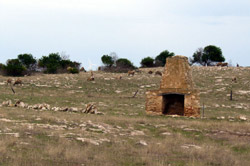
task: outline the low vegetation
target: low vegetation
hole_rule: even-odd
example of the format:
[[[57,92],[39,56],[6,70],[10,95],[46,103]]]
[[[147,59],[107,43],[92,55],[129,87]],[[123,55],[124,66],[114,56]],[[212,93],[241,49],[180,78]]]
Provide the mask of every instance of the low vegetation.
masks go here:
[[[18,76],[31,75],[32,73],[36,73],[41,71],[48,74],[65,73],[73,73],[71,74],[79,73],[79,71],[81,63],[69,60],[68,58],[65,58],[58,53],[52,53],[47,56],[44,56],[38,60],[35,59],[32,54],[21,54],[17,56],[19,57],[15,59],[11,59],[7,60],[6,65],[2,64],[0,64],[0,74],[8,76]]]

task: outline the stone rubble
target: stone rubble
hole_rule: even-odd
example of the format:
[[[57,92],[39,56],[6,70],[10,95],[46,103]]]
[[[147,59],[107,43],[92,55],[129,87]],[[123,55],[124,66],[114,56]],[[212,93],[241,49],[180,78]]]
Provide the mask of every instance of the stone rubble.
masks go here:
[[[91,103],[87,104],[85,109],[79,108],[81,109],[74,107],[52,107],[48,104],[44,103],[42,104],[28,105],[28,104],[23,102],[19,100],[13,104],[14,103],[10,100],[6,100],[8,101],[4,101],[1,106],[10,107],[17,107],[31,109],[35,110],[48,111],[52,111],[69,112],[73,112],[78,113],[76,112],[90,114],[104,115],[104,113],[98,111],[97,107],[93,104]]]
[[[181,148],[186,149],[193,148],[197,149],[201,149],[201,147],[196,145],[189,144],[185,144],[181,146]]]

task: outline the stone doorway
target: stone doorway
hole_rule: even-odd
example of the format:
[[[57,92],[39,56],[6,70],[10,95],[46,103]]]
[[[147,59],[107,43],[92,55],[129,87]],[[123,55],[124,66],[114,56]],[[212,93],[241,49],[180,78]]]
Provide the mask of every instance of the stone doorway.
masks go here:
[[[163,97],[163,105],[162,109],[163,107],[162,113],[166,115],[179,115],[183,116],[184,114],[184,95],[182,94],[164,94]]]

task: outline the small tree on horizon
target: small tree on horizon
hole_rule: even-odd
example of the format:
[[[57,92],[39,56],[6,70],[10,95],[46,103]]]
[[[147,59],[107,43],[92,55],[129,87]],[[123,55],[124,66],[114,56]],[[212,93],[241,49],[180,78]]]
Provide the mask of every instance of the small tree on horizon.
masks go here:
[[[25,69],[31,70],[35,70],[35,69],[37,62],[35,58],[34,58],[32,54],[28,54],[27,53],[23,54],[19,54],[18,57],[19,61],[27,68]]]
[[[154,59],[150,57],[146,57],[142,59],[140,63],[141,65],[141,67],[154,67]]]
[[[26,68],[25,67],[20,61],[19,59],[11,59],[7,60],[6,64],[3,68],[5,74],[9,76],[21,76],[25,75]]]
[[[116,67],[119,68],[129,68],[134,69],[135,68],[132,62],[129,60],[125,58],[121,58],[117,60],[116,63]]]
[[[111,56],[107,55],[103,55],[101,58],[102,62],[105,66],[111,67],[114,63],[114,61]]]
[[[57,71],[61,65],[60,63],[62,59],[61,58],[59,54],[60,53],[50,53],[49,56],[44,56],[40,59],[39,59],[38,63],[39,67],[45,68],[45,73],[50,73],[50,74],[54,73],[53,74],[57,72]]]
[[[198,48],[194,54],[190,61],[191,61],[192,64],[196,63],[200,64],[204,66],[209,65],[207,66],[211,65],[212,62],[224,62],[225,60],[224,56],[223,56],[221,48],[213,45],[208,45],[210,46],[206,46],[203,50],[203,48]]]
[[[166,62],[166,58],[171,57],[176,55],[172,52],[167,51],[169,50],[166,50],[162,51],[157,57],[156,55],[155,61],[155,65],[158,66],[165,66]]]
[[[225,60],[224,55],[223,57],[221,48],[218,47],[213,45],[208,45],[210,46],[206,46],[204,49],[203,56],[202,55],[202,60],[206,65],[210,65],[211,62],[224,62]]]

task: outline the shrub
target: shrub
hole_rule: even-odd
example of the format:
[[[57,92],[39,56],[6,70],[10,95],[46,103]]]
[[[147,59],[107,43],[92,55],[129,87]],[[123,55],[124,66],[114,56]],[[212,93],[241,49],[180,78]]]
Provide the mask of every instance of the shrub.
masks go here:
[[[153,67],[154,65],[154,59],[150,57],[147,57],[142,59],[140,65],[141,63],[141,67]]]
[[[3,72],[5,65],[1,63],[0,64],[0,74],[3,74]]]
[[[117,60],[116,63],[116,67],[121,68],[135,68],[133,64],[132,65],[131,61],[125,58],[121,58]]]
[[[114,61],[112,57],[108,55],[104,55],[101,57],[102,63],[106,66],[107,66],[111,67],[114,63]]]
[[[69,67],[76,68],[71,72],[76,72],[76,70],[79,70],[81,63],[77,62],[74,61],[74,62],[68,59],[62,59],[59,53],[52,53],[48,55],[50,56],[44,56],[40,59],[39,59],[38,63],[39,67],[41,67],[45,69],[44,73],[56,73],[60,72],[64,73],[67,72],[67,68]]]
[[[36,65],[37,61],[36,60],[32,55],[33,54],[21,54],[17,56],[19,57],[18,58],[21,63],[27,68],[25,69],[31,70],[35,70]]]
[[[9,76],[21,76],[25,75],[26,71],[26,69],[24,65],[18,60],[20,59],[9,59],[6,64],[7,65],[3,67],[3,71],[4,73],[5,74]]]
[[[116,65],[115,66],[107,67],[107,66],[102,68],[103,71],[110,72],[120,73],[129,72],[127,71],[132,70],[136,68],[129,60],[124,58],[121,58],[116,61]]]
[[[72,74],[76,74],[80,72],[79,71],[77,68],[73,67],[69,67],[68,66],[67,71]]]
[[[2,70],[3,69],[5,65],[1,63],[0,64],[0,70]]]
[[[45,71],[43,72],[48,73],[57,73],[57,71],[60,67],[61,65],[60,63],[62,59],[61,58],[59,54],[60,53],[52,53],[50,54],[48,55],[50,56],[44,56],[40,59],[39,59],[38,63],[39,67],[45,68]]]

